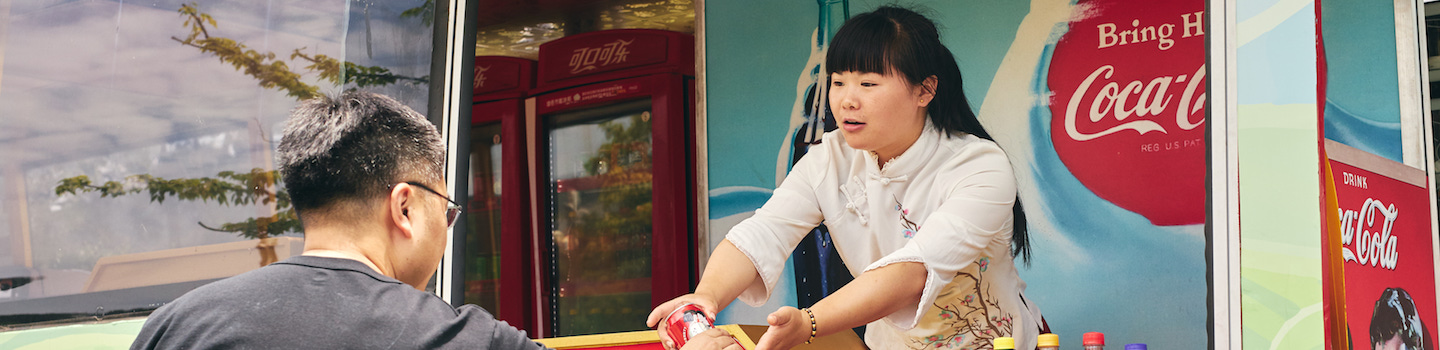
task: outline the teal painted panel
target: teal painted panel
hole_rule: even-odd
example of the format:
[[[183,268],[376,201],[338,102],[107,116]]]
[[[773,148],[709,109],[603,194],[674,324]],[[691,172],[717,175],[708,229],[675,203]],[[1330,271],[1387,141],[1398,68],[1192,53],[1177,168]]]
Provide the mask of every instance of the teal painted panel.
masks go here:
[[[1358,149],[1399,162],[1403,161],[1394,12],[1394,3],[1386,1],[1346,0],[1326,0],[1320,2],[1322,13],[1322,30],[1324,35],[1326,71],[1325,137]]]
[[[145,319],[133,319],[95,324],[80,324],[13,331],[0,333],[0,349],[28,350],[70,349],[79,350],[119,350],[128,349],[144,324]]]

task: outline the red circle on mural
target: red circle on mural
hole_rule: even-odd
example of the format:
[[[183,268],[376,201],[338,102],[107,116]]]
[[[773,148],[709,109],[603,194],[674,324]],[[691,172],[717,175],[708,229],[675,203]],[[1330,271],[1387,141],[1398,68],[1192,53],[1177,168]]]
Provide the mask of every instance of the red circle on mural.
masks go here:
[[[1143,216],[1157,226],[1204,223],[1205,132],[1204,4],[1197,1],[1136,2],[1119,0],[1080,1],[1068,31],[1055,45],[1047,77],[1051,98],[1051,140],[1061,161],[1082,184],[1101,198]]]

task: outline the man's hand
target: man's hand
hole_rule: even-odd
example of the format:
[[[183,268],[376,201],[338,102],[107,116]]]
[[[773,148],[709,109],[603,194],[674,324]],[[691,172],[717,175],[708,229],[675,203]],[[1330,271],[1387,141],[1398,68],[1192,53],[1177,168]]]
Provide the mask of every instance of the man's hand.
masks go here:
[[[809,317],[805,312],[793,307],[786,306],[781,308],[767,317],[768,329],[756,345],[756,350],[790,349],[800,345],[810,339],[811,325]]]
[[[646,323],[648,327],[656,327],[663,346],[668,350],[675,350],[676,348],[667,333],[667,329],[663,323],[665,318],[681,305],[688,302],[697,305],[705,315],[709,319],[713,320],[716,316],[717,303],[711,298],[697,294],[686,294],[666,302],[656,307],[649,315]]]
[[[743,348],[738,344],[728,331],[720,328],[712,328],[690,339],[680,350],[743,350]]]

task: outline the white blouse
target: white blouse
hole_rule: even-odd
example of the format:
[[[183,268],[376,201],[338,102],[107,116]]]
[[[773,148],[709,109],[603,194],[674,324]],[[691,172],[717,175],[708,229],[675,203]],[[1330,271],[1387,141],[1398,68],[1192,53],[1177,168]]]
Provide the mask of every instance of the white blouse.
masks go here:
[[[763,283],[750,286],[738,298],[754,307],[766,302],[791,252],[811,229],[823,222],[827,225],[837,250],[853,276],[897,262],[920,262],[927,268],[926,286],[918,303],[867,325],[865,344],[874,349],[912,348],[987,349],[993,337],[1014,336],[1018,349],[1033,349],[1040,323],[1038,309],[1023,300],[1024,282],[1019,278],[1011,255],[1012,209],[1016,196],[1015,178],[1007,157],[995,143],[963,132],[946,135],[928,123],[920,138],[906,151],[880,168],[875,153],[850,148],[839,132],[827,133],[795,166],[766,203],[754,215],[733,227],[726,238],[754,263]]]

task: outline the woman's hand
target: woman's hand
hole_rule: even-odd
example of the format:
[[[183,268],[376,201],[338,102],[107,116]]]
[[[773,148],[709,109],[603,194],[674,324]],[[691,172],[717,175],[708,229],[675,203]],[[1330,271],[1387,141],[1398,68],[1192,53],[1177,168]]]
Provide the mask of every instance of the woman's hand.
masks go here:
[[[666,302],[656,307],[650,314],[647,319],[647,326],[657,328],[662,345],[668,350],[675,350],[676,348],[667,333],[667,330],[663,323],[665,318],[681,305],[685,303],[689,303],[697,305],[705,315],[709,319],[713,320],[716,316],[717,302],[712,298],[698,294],[686,294]]]
[[[735,350],[744,350],[741,346],[737,344],[735,340],[728,331],[720,328],[712,328],[690,339],[680,350],[708,350],[712,349]],[[668,337],[663,340],[668,341]]]
[[[804,343],[810,339],[811,329],[811,323],[809,317],[805,312],[793,307],[785,306],[767,316],[768,329],[756,345],[756,350],[791,349]]]

